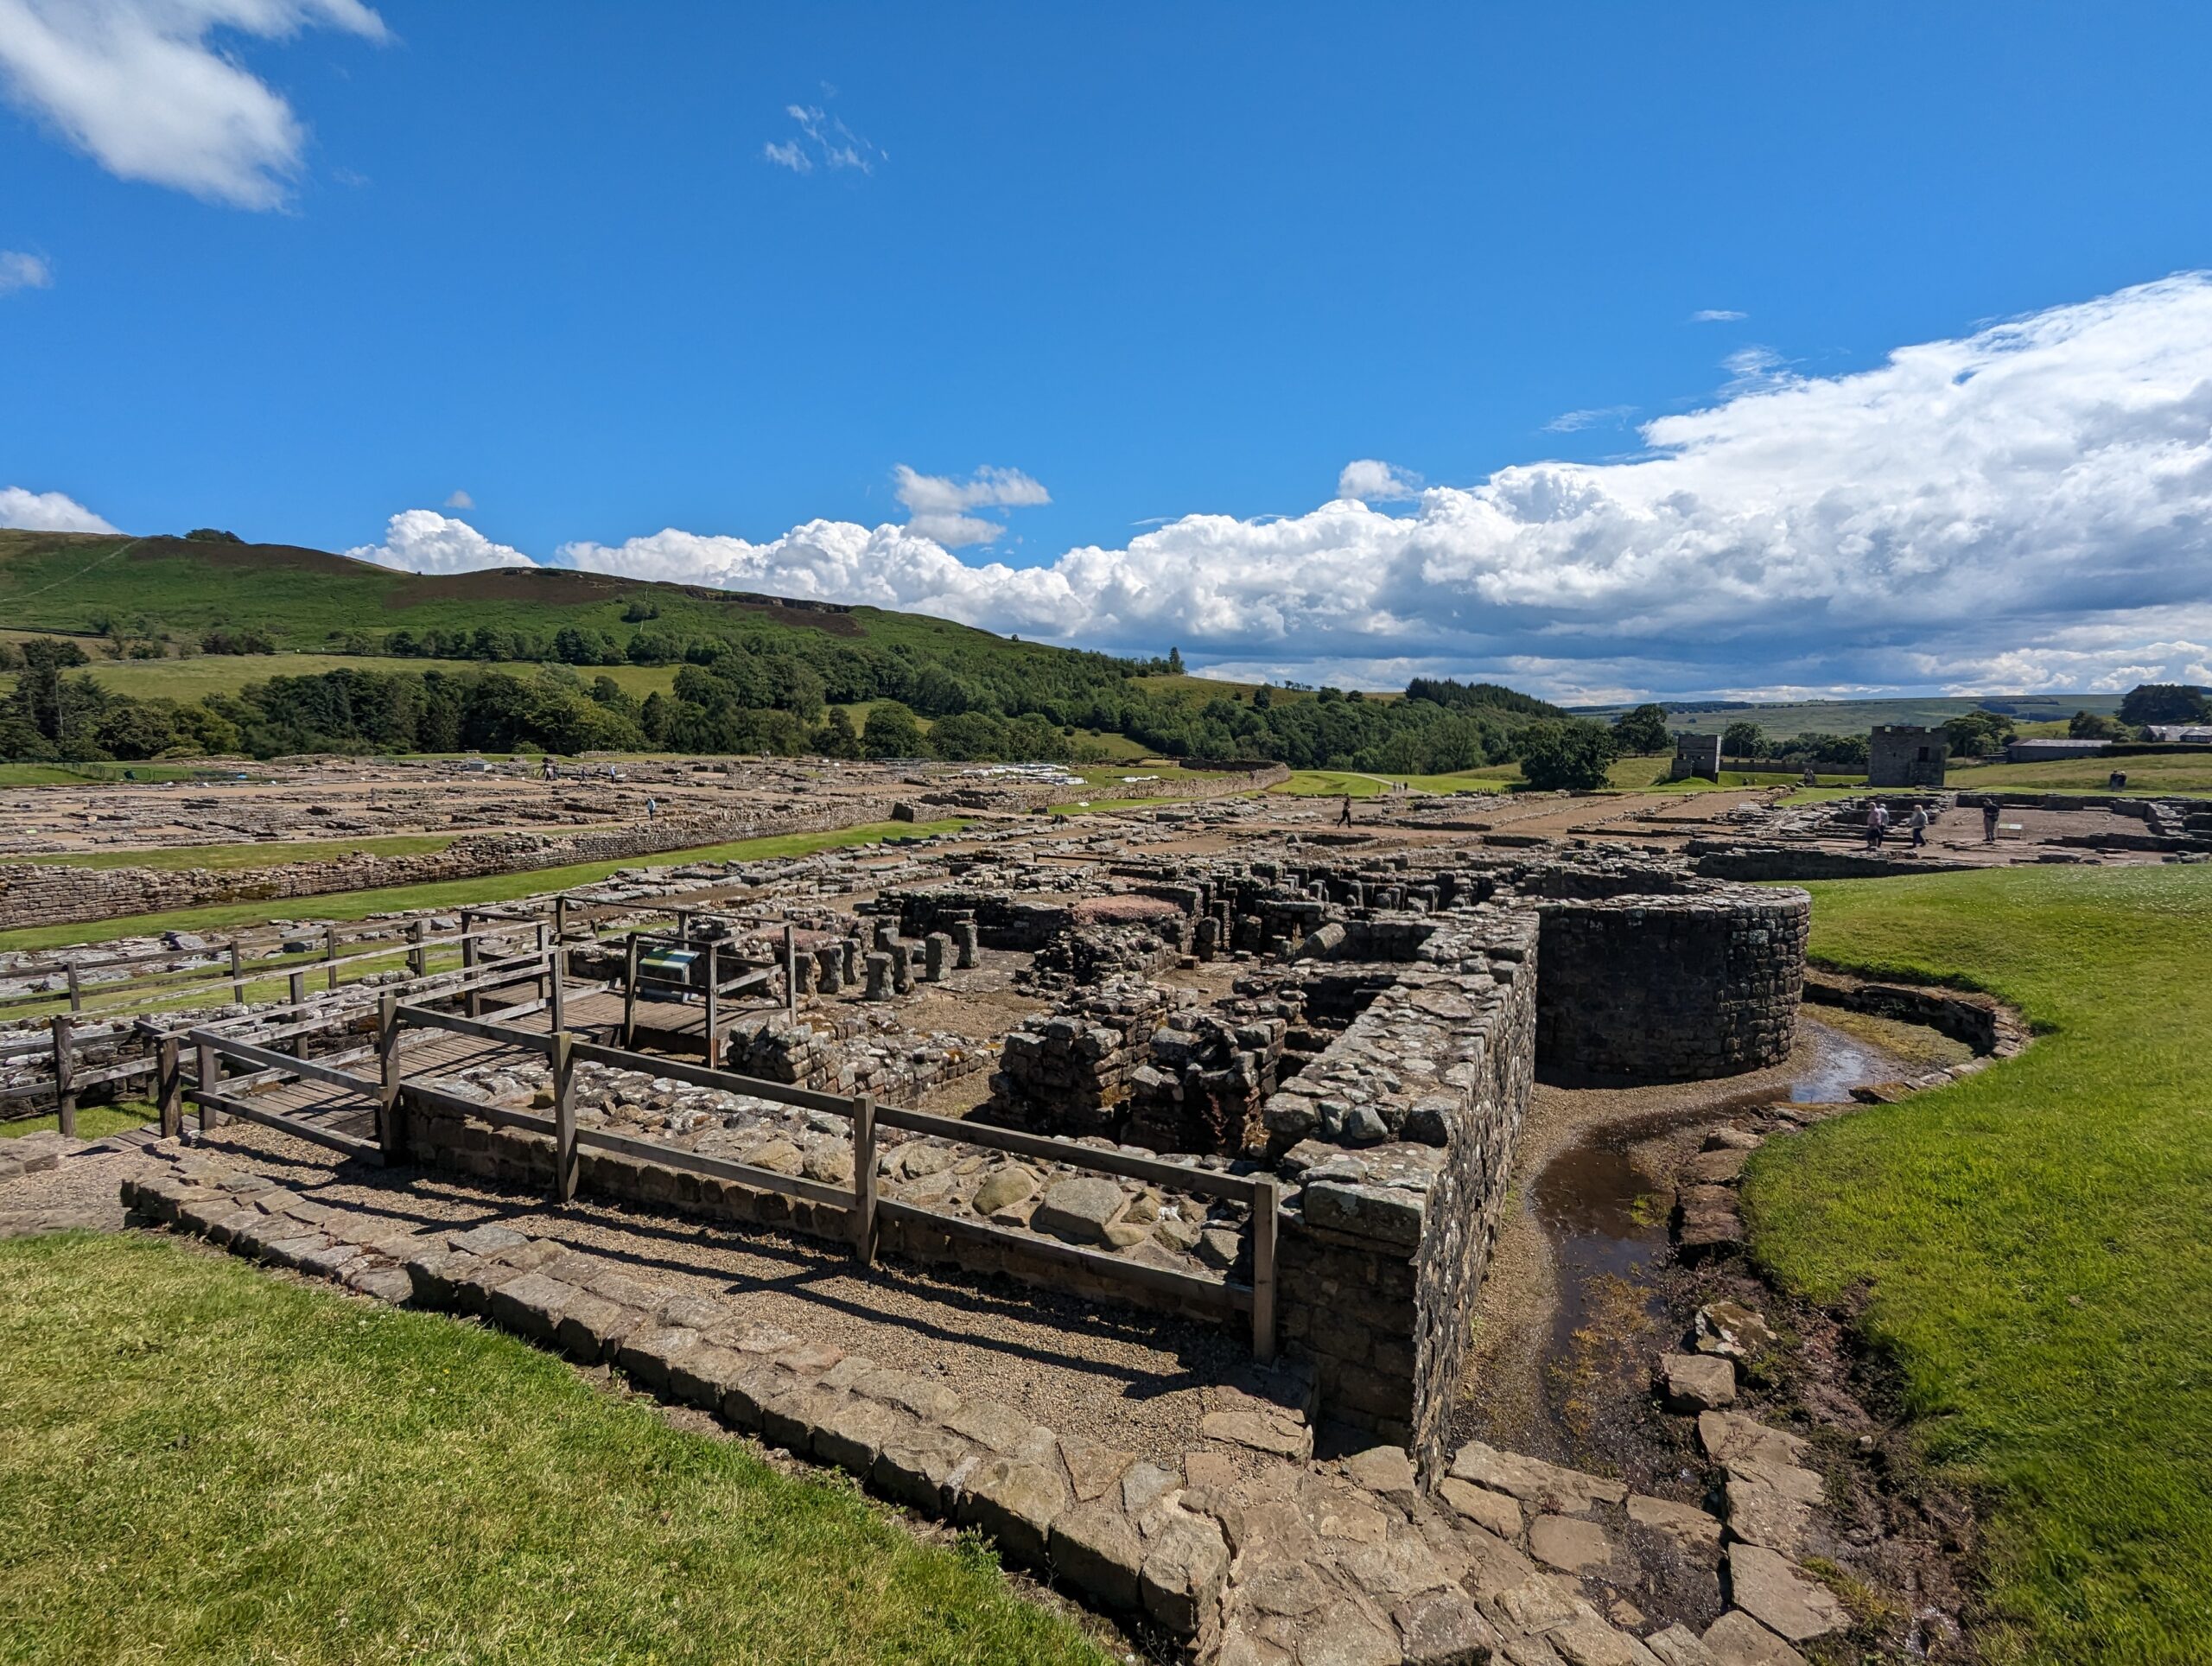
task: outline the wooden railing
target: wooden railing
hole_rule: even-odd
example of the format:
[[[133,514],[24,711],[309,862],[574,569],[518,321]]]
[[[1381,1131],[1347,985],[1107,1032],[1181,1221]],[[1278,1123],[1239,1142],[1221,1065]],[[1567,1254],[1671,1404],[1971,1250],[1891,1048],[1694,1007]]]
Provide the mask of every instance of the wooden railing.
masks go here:
[[[780,1084],[579,1039],[567,1031],[537,1032],[399,1005],[380,1052],[386,1065],[381,1090],[387,1107],[409,1100],[461,1116],[552,1136],[556,1192],[562,1202],[574,1199],[581,1171],[579,1151],[596,1148],[845,1211],[856,1255],[872,1262],[881,1222],[895,1220],[1209,1307],[1249,1315],[1255,1355],[1265,1362],[1274,1358],[1279,1183],[1274,1176],[1225,1174],[1169,1160],[876,1103],[870,1094],[847,1096]],[[892,1128],[1242,1203],[1251,1211],[1253,1274],[1250,1285],[1136,1262],[1107,1253],[878,1196],[877,1135]],[[846,1117],[852,1129],[852,1177],[850,1190],[613,1131],[577,1127],[575,1112],[575,1067],[581,1062],[644,1071],[690,1084]],[[408,1025],[444,1030],[542,1054],[552,1063],[554,1102],[549,1115],[512,1110],[404,1079],[397,1071],[397,1031]]]

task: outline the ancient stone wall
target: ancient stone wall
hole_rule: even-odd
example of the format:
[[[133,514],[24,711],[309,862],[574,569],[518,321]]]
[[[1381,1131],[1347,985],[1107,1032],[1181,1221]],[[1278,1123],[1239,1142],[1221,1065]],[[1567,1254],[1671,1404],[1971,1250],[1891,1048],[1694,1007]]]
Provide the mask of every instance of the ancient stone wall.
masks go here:
[[[814,807],[708,817],[669,817],[560,836],[523,834],[459,839],[441,851],[396,856],[360,854],[333,860],[228,871],[125,868],[96,869],[41,864],[0,864],[0,928],[94,920],[226,902],[297,897],[462,879],[580,863],[622,860],[746,838],[835,829],[886,819],[888,800],[840,798]]]
[[[1486,908],[1424,944],[1424,963],[1375,1000],[1327,1051],[1268,1102],[1266,1116],[1277,1138],[1296,1138],[1280,1164],[1302,1184],[1281,1224],[1279,1310],[1287,1348],[1313,1364],[1326,1413],[1408,1446],[1425,1478],[1440,1474],[1450,1414],[1465,1359],[1475,1299],[1488,1260],[1534,1076],[1538,932],[1528,913]]]
[[[1003,1039],[1000,1071],[992,1078],[995,1108],[1001,1115],[1044,1131],[1074,1136],[1103,1134],[1122,1123],[1132,1073],[1147,1061],[1153,1035],[1169,1017],[1171,993],[1138,979],[1119,978],[1071,995],[1057,1012],[1031,1018]]]
[[[1536,1057],[1548,1079],[1643,1082],[1694,1080],[1738,1073],[1779,1063],[1789,1053],[1802,988],[1811,899],[1802,891],[1714,886],[1687,894],[1547,901],[1541,903],[1542,976],[1538,986]]]

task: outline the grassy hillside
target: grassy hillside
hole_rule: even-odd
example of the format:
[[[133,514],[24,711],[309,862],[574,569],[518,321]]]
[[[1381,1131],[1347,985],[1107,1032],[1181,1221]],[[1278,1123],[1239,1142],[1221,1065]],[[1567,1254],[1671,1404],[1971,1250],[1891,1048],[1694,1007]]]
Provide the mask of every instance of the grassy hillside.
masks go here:
[[[11,630],[92,636],[115,624],[192,635],[223,626],[258,627],[287,650],[323,650],[351,633],[491,629],[549,634],[566,626],[606,633],[623,643],[649,626],[664,634],[733,638],[757,633],[804,631],[893,645],[997,645],[1014,654],[1051,655],[1066,651],[1008,641],[950,621],[896,613],[543,568],[508,568],[447,575],[416,575],[302,547],[0,531],[0,611]],[[650,621],[624,618],[634,601],[658,610]]]

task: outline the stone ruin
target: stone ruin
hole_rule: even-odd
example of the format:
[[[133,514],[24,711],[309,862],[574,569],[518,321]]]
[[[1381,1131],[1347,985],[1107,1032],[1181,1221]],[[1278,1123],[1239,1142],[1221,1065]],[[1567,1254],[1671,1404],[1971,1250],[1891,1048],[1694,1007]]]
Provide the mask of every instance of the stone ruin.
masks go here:
[[[1033,943],[1059,998],[1005,1036],[982,1117],[1023,1128],[1276,1173],[1289,1188],[1279,1227],[1279,1311],[1286,1348],[1311,1363],[1331,1414],[1408,1445],[1427,1472],[1440,1461],[1448,1415],[1524,1111],[1535,1076],[1616,1084],[1700,1079],[1758,1069],[1788,1056],[1801,992],[1809,900],[1804,893],[1700,879],[1676,864],[1614,859],[1517,861],[1457,853],[1432,863],[1201,860],[1114,865],[1112,908],[993,894],[972,887],[905,891],[878,900],[912,932],[957,912],[976,919],[985,943]],[[1224,960],[1230,973],[1225,994],[1176,980]]]
[[[1808,901],[1802,892],[1705,880],[1672,861],[1450,846],[1391,855],[1277,841],[1269,857],[1150,855],[1131,843],[1046,836],[950,856],[819,857],[753,870],[742,908],[711,928],[747,963],[779,964],[784,925],[795,927],[791,987],[731,1013],[722,1062],[741,1074],[1169,1157],[1180,1166],[1278,1178],[1276,1326],[1282,1350],[1310,1374],[1326,1413],[1407,1447],[1424,1477],[1435,1478],[1522,1118],[1537,1075],[1616,1083],[1700,1078],[1753,1069],[1787,1055],[1800,995]],[[1074,1267],[1044,1252],[1052,1240],[1166,1270],[1249,1280],[1253,1226],[1243,1203],[890,1129],[878,1147],[882,1195],[918,1210],[988,1222],[1014,1236],[982,1245],[909,1215],[883,1232],[885,1253],[1039,1283],[1102,1301],[1180,1309],[1185,1298]],[[588,1071],[580,1121],[638,1138],[835,1184],[849,1176],[850,1134],[841,1118],[642,1074]],[[843,1236],[841,1213],[626,1154],[585,1153],[587,1188],[641,1205],[832,1238]],[[447,1109],[414,1110],[404,1135],[418,1158],[516,1185],[549,1182],[549,1140]],[[546,1103],[546,1072],[534,1065],[458,1074],[441,1084],[461,1097],[521,1107]],[[575,944],[569,962],[580,977],[613,970],[610,951]],[[954,999],[917,1024],[914,1003],[940,988]]]

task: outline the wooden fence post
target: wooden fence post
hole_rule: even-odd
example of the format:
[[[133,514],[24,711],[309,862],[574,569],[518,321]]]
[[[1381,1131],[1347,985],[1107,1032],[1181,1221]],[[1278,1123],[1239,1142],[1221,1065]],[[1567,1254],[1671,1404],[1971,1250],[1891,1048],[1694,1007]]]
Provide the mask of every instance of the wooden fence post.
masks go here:
[[[159,1040],[157,1056],[157,1102],[162,1137],[168,1140],[181,1137],[181,1043],[175,1035],[168,1035]]]
[[[876,1250],[878,1184],[875,1128],[875,1103],[873,1095],[864,1093],[855,1097],[853,1118],[854,1160],[854,1225],[855,1254],[864,1266],[873,1264]]]
[[[688,946],[691,932],[690,924],[691,911],[684,907],[673,910],[677,938]]]
[[[58,1128],[64,1136],[74,1137],[76,1129],[76,1105],[73,1090],[73,1024],[68,1017],[57,1015],[52,1021],[53,1067],[54,1071]]]
[[[229,968],[232,989],[232,1000],[234,1004],[242,1006],[245,1004],[245,988],[241,971],[241,954],[237,940],[233,938],[228,945]]]
[[[1272,1363],[1276,1357],[1276,1262],[1279,1195],[1278,1181],[1270,1177],[1257,1177],[1255,1181],[1255,1194],[1252,1205],[1253,1275],[1252,1339],[1255,1358],[1262,1364]]]
[[[564,893],[556,895],[554,902],[554,933],[556,943],[566,944],[568,934],[567,913],[568,900]]]
[[[220,1083],[220,1063],[213,1046],[205,1040],[197,1044],[196,1065],[196,1085],[200,1097],[200,1133],[204,1142],[212,1129],[219,1124],[220,1112],[209,1103],[207,1096],[216,1091]]]
[[[720,976],[718,943],[709,939],[707,947],[703,1050],[704,1062],[709,1068],[715,1068],[716,1061],[715,1034],[719,1019],[720,1000]]]
[[[550,1028],[556,1033],[565,1029],[564,992],[564,971],[565,947],[557,930],[554,938],[548,964],[550,982],[547,993]]]
[[[462,936],[462,963],[465,975],[473,972],[479,963],[477,939],[474,929],[475,917],[473,911],[463,910],[461,915]],[[464,998],[464,1012],[471,1019],[481,1017],[481,994],[473,981],[468,981]]]
[[[334,925],[326,925],[324,937],[324,961],[330,963],[335,963],[338,957],[337,930]],[[326,991],[334,991],[338,985],[339,975],[335,964],[332,963],[326,973]]]
[[[378,1046],[379,1078],[376,1136],[388,1166],[404,1160],[405,1143],[401,1128],[398,1101],[401,1080],[398,1044],[400,1029],[396,994],[386,992],[379,996]]]
[[[427,976],[427,950],[422,946],[425,933],[425,923],[419,918],[409,922],[406,937],[412,946],[408,953],[410,975],[418,980]]]
[[[621,1045],[626,1051],[632,1047],[639,977],[639,951],[638,933],[632,932],[627,935]]]
[[[573,1035],[557,1029],[552,1037],[552,1059],[554,1083],[555,1180],[556,1199],[563,1205],[572,1201],[576,1192],[580,1171],[574,1086]]]
[[[294,970],[289,976],[289,998],[291,1008],[290,1022],[299,1022],[301,1009],[305,1006],[305,973],[300,970]],[[306,1034],[302,1033],[293,1039],[292,1051],[295,1057],[305,1057],[308,1045]]]
[[[66,967],[67,983],[70,1009],[73,1014],[81,1012],[82,1006],[79,969],[73,961],[67,963]]]

